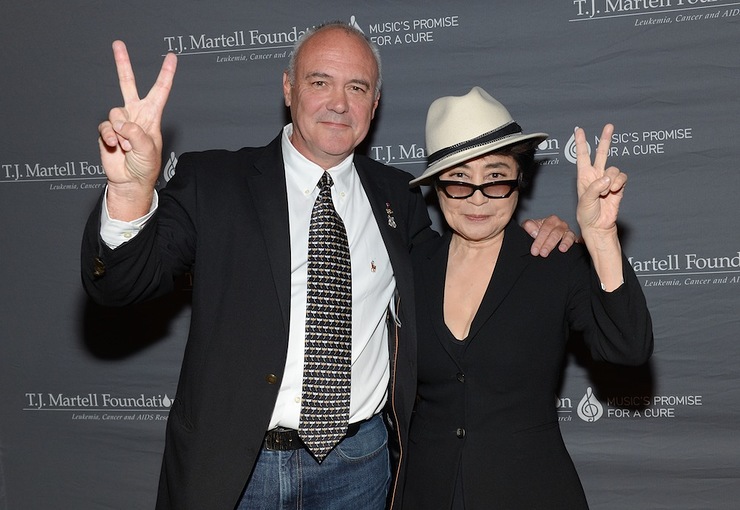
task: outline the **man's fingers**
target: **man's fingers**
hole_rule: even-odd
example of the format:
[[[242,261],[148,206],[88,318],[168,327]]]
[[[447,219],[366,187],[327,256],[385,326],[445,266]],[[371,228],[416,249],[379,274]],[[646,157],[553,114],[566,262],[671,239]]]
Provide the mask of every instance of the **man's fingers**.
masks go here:
[[[552,215],[542,221],[536,238],[533,243],[530,251],[532,255],[546,257],[557,247],[568,230],[567,223],[556,216]]]
[[[536,221],[531,219],[527,219],[522,223],[522,227],[533,239],[536,238],[539,232],[540,225]]]
[[[117,134],[113,128],[110,121],[103,121],[98,127],[99,135],[102,142],[107,146],[113,148],[118,144],[118,138]]]
[[[131,122],[117,121],[113,123],[113,127],[118,136],[118,141],[123,150],[127,152],[132,150],[145,151],[152,143],[152,139],[138,124]]]
[[[559,244],[558,245],[559,251],[563,252],[567,252],[577,241],[578,243],[578,238],[574,231],[568,230],[563,236]]]
[[[147,98],[153,101],[161,112],[164,108],[171,90],[177,65],[177,56],[173,53],[168,53],[165,58],[155,83],[147,95]]]
[[[558,231],[554,229],[549,231],[543,227],[540,231],[532,246],[530,251],[532,255],[544,257],[547,257],[560,242],[562,238],[562,231]]]
[[[123,140],[120,135],[119,126],[128,120],[128,114],[125,108],[117,107],[110,110],[107,121],[105,121],[99,125],[99,129],[100,137],[107,146],[112,147],[120,145],[126,149],[124,150],[130,150],[130,146],[127,148],[124,147]]]
[[[138,100],[139,98],[136,86],[135,78],[127,50],[125,45],[122,41],[116,40],[112,45],[121,92],[125,105]]]

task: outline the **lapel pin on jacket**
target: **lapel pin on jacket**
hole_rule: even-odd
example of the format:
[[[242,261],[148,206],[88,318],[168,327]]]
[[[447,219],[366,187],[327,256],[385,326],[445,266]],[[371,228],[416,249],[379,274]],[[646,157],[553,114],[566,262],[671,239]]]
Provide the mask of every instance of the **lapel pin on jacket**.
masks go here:
[[[393,215],[393,211],[390,206],[390,203],[386,202],[386,211],[388,219],[388,224],[390,227],[395,229],[397,226],[395,219]]]

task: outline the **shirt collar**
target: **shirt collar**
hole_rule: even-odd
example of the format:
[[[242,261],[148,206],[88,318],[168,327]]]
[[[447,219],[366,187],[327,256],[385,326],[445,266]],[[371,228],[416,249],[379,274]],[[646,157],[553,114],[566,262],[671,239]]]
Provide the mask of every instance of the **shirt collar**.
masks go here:
[[[293,183],[305,194],[311,194],[324,172],[323,168],[306,158],[295,148],[290,140],[293,130],[293,126],[291,122],[283,128],[281,145],[286,174],[289,183]],[[334,167],[327,169],[333,179],[335,191],[345,192],[349,189],[353,171],[353,154],[350,155]]]

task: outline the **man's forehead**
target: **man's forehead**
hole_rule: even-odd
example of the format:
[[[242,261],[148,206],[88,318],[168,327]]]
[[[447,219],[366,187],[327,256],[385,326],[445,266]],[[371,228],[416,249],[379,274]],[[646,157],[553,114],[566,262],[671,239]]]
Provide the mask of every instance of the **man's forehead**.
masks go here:
[[[309,81],[317,79],[329,82],[340,82],[346,84],[355,84],[367,87],[372,87],[377,80],[377,74],[368,69],[363,71],[346,69],[331,68],[330,66],[324,67],[319,66],[314,68],[303,67],[299,67],[296,74],[298,80],[305,81]]]
[[[336,29],[326,33],[318,33],[304,43],[297,58],[296,65],[304,68],[305,73],[325,72],[329,73],[332,66],[338,67],[338,70],[344,70],[349,67],[360,69],[371,74],[377,74],[377,63],[371,50],[366,42],[355,35],[347,33],[341,30]]]

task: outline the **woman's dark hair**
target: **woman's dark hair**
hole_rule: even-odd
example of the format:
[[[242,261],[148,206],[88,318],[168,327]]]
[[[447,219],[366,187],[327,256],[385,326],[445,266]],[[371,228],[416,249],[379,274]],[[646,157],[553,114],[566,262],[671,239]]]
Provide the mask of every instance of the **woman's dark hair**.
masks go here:
[[[520,190],[526,188],[529,184],[532,176],[537,166],[534,159],[537,145],[534,141],[527,141],[504,147],[495,151],[497,155],[510,156],[516,161],[518,172],[518,177]]]

